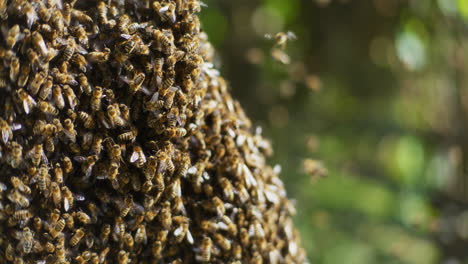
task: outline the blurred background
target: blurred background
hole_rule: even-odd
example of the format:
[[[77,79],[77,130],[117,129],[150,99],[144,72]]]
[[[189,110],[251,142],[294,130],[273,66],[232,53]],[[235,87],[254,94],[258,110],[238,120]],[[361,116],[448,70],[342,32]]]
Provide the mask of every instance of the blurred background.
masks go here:
[[[230,84],[232,92],[241,102],[250,117],[263,128],[263,133],[272,140],[275,151],[271,164],[280,164],[289,196],[296,201],[297,213],[295,218],[311,263],[338,264],[353,264],[382,263],[395,264],[468,263],[468,87],[468,0],[371,0],[365,1],[337,0],[203,0],[209,6],[201,13],[203,26],[218,51],[217,65]],[[292,31],[298,40],[289,39],[284,49],[264,35]],[[328,176],[322,177],[321,161],[327,169]]]

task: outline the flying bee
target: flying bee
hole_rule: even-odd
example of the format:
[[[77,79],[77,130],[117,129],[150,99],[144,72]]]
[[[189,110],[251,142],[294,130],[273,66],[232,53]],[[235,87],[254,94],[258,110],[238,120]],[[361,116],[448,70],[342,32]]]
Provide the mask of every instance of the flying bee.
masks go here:
[[[135,167],[136,166],[141,169],[146,162],[146,157],[144,153],[142,148],[139,146],[134,146],[134,150],[130,158],[130,163],[135,163]]]
[[[312,180],[316,180],[317,177],[324,177],[326,176],[328,172],[327,170],[321,161],[319,161],[311,159],[304,159],[302,163],[302,168],[304,172],[310,176]]]
[[[49,115],[53,115],[54,116],[58,115],[59,111],[57,108],[56,108],[51,104],[49,102],[40,100],[37,105],[39,110],[45,114]]]
[[[23,195],[17,190],[14,190],[8,194],[7,197],[9,200],[20,207],[26,208],[29,207],[29,199],[27,198]]]
[[[73,121],[70,119],[68,118],[64,120],[63,133],[71,142],[75,143],[77,134],[76,130],[75,130]]]
[[[12,49],[15,45],[19,39],[20,40],[22,38],[22,34],[20,32],[20,28],[18,24],[16,24],[10,28],[5,39],[6,39],[6,46],[8,49]]]
[[[18,76],[20,72],[20,62],[18,58],[14,56],[10,62],[10,71],[9,75],[10,79],[12,82],[16,82],[18,78]]]
[[[41,162],[41,161],[45,164],[47,164],[48,163],[47,158],[43,150],[43,145],[41,144],[35,144],[31,150],[28,154],[28,155],[31,159],[32,164],[37,167]]]
[[[78,102],[77,98],[72,88],[68,85],[64,85],[63,88],[64,93],[67,100],[71,109],[74,110]]]
[[[61,191],[59,185],[55,182],[51,182],[50,186],[51,192],[52,200],[56,206],[60,205],[61,200],[62,198]]]
[[[81,229],[77,229],[75,233],[71,238],[69,243],[71,247],[75,247],[81,240],[84,236],[85,234],[83,228],[79,228]]]
[[[39,90],[46,79],[47,78],[47,74],[46,73],[41,71],[41,72],[36,73],[33,79],[30,83],[28,89],[30,91],[31,95],[36,96],[39,91]]]
[[[136,128],[132,127],[130,130],[119,135],[118,136],[118,140],[122,142],[131,142],[135,141],[137,135],[137,131],[138,132]]]
[[[91,107],[92,111],[97,111],[101,109],[101,100],[103,95],[103,91],[101,87],[97,86],[96,86],[92,94],[91,103]]]
[[[45,57],[47,56],[49,51],[44,40],[42,36],[38,31],[34,31],[31,36],[31,40],[33,45],[36,49],[41,55],[41,56]]]
[[[94,63],[103,63],[107,61],[108,61],[111,50],[108,48],[104,48],[104,50],[102,51],[97,51],[89,52],[86,56],[89,62]]]
[[[281,49],[285,49],[286,45],[289,40],[296,40],[297,38],[297,37],[293,32],[289,31],[287,32],[280,32],[276,34],[273,36],[269,34],[266,34],[265,37],[267,39],[274,39],[275,43],[275,45],[281,47]]]
[[[0,130],[2,135],[2,139],[5,144],[9,142],[8,141],[13,139],[13,131],[15,131],[21,129],[22,126],[19,124],[15,124],[9,125],[4,119],[0,118]]]
[[[40,91],[39,92],[39,98],[43,100],[46,100],[49,96],[52,90],[53,85],[53,81],[52,76],[47,76],[47,78],[41,87]]]
[[[31,190],[29,186],[24,183],[21,179],[15,176],[12,176],[10,179],[12,185],[14,189],[16,189],[23,193],[27,194],[31,194]]]

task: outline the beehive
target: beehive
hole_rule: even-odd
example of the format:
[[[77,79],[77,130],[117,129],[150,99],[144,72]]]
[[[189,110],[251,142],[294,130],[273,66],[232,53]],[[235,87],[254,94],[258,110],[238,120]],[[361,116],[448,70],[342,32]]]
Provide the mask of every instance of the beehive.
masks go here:
[[[158,1],[110,0],[105,2],[45,0],[0,0],[0,25],[2,32],[0,58],[0,263],[303,263],[305,257],[291,220],[294,209],[287,197],[277,171],[266,164],[266,157],[271,154],[270,143],[262,137],[259,129],[254,130],[238,102],[231,98],[226,84],[212,64],[214,50],[201,30],[198,15],[202,3],[195,0]]]

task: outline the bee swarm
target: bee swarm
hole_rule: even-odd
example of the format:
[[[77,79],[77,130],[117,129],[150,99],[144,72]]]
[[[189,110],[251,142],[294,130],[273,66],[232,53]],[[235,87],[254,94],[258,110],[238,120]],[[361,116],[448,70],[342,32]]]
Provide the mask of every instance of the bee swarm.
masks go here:
[[[267,165],[265,158],[271,154],[270,144],[262,137],[259,129],[254,132],[239,103],[231,98],[226,84],[212,64],[213,49],[199,23],[200,2],[196,0],[150,1],[121,0],[101,2],[78,0],[65,1],[57,0],[0,0],[0,26],[2,33],[0,54],[0,263],[279,263],[302,263],[306,259],[291,219],[294,210],[277,175],[280,171]]]

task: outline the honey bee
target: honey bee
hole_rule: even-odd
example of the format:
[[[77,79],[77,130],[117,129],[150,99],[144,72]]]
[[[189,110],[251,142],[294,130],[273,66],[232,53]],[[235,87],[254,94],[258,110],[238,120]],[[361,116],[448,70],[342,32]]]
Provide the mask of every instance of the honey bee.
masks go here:
[[[81,72],[78,76],[78,81],[81,88],[84,92],[85,94],[90,95],[91,95],[93,91],[92,90],[91,86],[88,81],[87,77],[82,73]]]
[[[49,96],[52,90],[53,85],[53,81],[51,76],[48,76],[47,78],[41,87],[40,91],[39,92],[39,98],[43,100],[46,100]]]
[[[130,22],[130,18],[127,14],[123,14],[125,15],[120,16],[117,22],[117,27],[120,32],[124,33],[128,33],[128,31],[127,29]]]
[[[146,179],[148,180],[152,180],[153,179],[157,169],[158,163],[157,158],[154,156],[150,156],[147,161],[144,171],[143,170]]]
[[[82,163],[81,167],[83,174],[84,172],[86,177],[87,177],[91,176],[91,172],[92,172],[94,166],[99,159],[99,157],[95,155],[90,155],[92,156],[84,157],[78,157],[76,160]]]
[[[75,247],[81,240],[84,236],[85,234],[83,228],[80,228],[76,230],[75,234],[71,237],[70,242],[69,242],[71,247]]]
[[[93,22],[92,18],[89,16],[84,12],[77,9],[72,9],[71,14],[71,16],[79,22],[85,24],[92,24]]]
[[[31,194],[31,190],[29,186],[24,183],[21,179],[15,176],[12,176],[10,179],[12,185],[14,189],[16,189],[23,193],[27,194]]]
[[[175,12],[176,6],[172,3],[167,4],[163,6],[159,3],[161,2],[154,1],[153,4],[153,9],[158,13],[160,17],[162,22],[168,22],[172,24],[174,24],[176,21],[176,16]]]
[[[97,8],[99,19],[102,24],[107,24],[108,22],[107,13],[108,15],[108,8],[106,4],[102,1],[101,1],[97,4]]]
[[[230,181],[225,177],[220,177],[218,180],[223,193],[223,198],[230,202],[232,202],[234,198],[234,189]]]
[[[174,49],[173,44],[168,36],[165,35],[161,30],[157,29],[155,29],[152,34],[153,38],[156,42],[156,49],[164,53],[168,54],[172,54]]]
[[[130,81],[129,82],[129,90],[131,94],[135,94],[140,89],[142,85],[145,80],[145,74],[141,72],[137,74],[136,74],[134,78]]]
[[[164,136],[168,138],[183,137],[187,134],[187,131],[183,128],[179,128],[169,127],[171,128],[167,128],[164,132]]]
[[[131,209],[132,209],[133,205],[133,197],[130,195],[126,195],[124,199],[120,204],[120,216],[123,217],[127,216]]]
[[[74,110],[78,102],[77,98],[72,88],[68,85],[64,85],[63,88],[64,93],[67,100],[71,109]]]
[[[40,88],[46,79],[47,75],[45,72],[38,72],[40,73],[36,73],[33,79],[30,83],[28,88],[31,94],[32,95],[34,96],[38,94]]]
[[[28,154],[30,156],[32,164],[35,166],[40,166],[38,165],[42,162],[41,161],[46,164],[48,163],[47,158],[43,150],[43,145],[41,144],[35,144],[31,150]]]
[[[230,251],[231,249],[231,241],[219,233],[215,233],[213,236],[215,241],[219,246],[222,250],[226,251]]]
[[[136,138],[137,134],[137,129],[133,127],[130,130],[119,135],[118,136],[118,140],[122,142],[134,142]]]
[[[107,244],[108,239],[111,232],[111,226],[108,224],[104,224],[101,229],[100,235],[100,239],[103,244]]]
[[[78,112],[78,118],[83,122],[83,126],[88,129],[90,129],[94,128],[95,125],[94,120],[89,114],[83,111],[79,111],[81,112]]]
[[[73,207],[74,203],[74,198],[73,193],[69,190],[67,186],[63,186],[61,189],[63,198],[64,210],[67,211],[69,210],[69,208]]]
[[[58,109],[53,106],[53,105],[46,101],[42,101],[42,100],[37,103],[37,105],[39,110],[43,113],[48,115],[52,115],[54,116],[58,115],[59,111]]]
[[[297,38],[297,37],[293,32],[289,31],[287,32],[280,32],[278,33],[273,36],[269,34],[267,34],[266,33],[265,38],[269,39],[273,39],[275,40],[275,44],[283,49],[285,49],[286,45],[289,40],[296,40]]]
[[[141,147],[139,146],[135,146],[132,154],[129,161],[132,163],[135,163],[135,167],[136,166],[139,168],[143,167],[143,166],[146,162],[146,157]]]
[[[19,124],[15,124],[9,125],[4,119],[0,118],[0,128],[2,135],[2,139],[5,144],[9,142],[8,141],[13,139],[13,131],[15,131],[21,129],[22,126]]]
[[[144,224],[140,224],[138,227],[138,228],[135,235],[135,243],[140,244],[145,244],[146,246],[147,240],[147,236],[146,229]]]
[[[91,103],[91,110],[93,111],[97,111],[101,109],[101,100],[103,95],[103,91],[101,87],[97,86],[96,86],[92,94]]]
[[[64,120],[63,133],[71,142],[75,143],[77,134],[76,130],[74,129],[74,125],[72,120],[68,118]]]
[[[118,253],[117,260],[118,258],[118,264],[128,264],[130,261],[129,257],[129,253],[123,250],[120,250]]]
[[[13,215],[13,219],[17,221],[23,220],[27,220],[31,218],[32,217],[32,213],[28,210],[26,209],[22,209],[24,210],[19,210],[15,211]]]
[[[53,201],[56,206],[60,205],[62,197],[59,185],[55,182],[51,182],[50,186],[51,190],[51,194],[52,198]]]
[[[15,257],[15,250],[11,244],[9,243],[8,243],[5,249],[5,258],[9,261],[13,261]]]
[[[16,82],[18,78],[18,76],[20,72],[20,62],[18,58],[17,57],[13,57],[10,63],[10,71],[9,75],[10,79],[12,82]]]
[[[22,238],[20,243],[21,247],[23,253],[27,254],[31,253],[32,248],[33,246],[34,240],[32,231],[27,227],[25,227],[22,232]]]
[[[8,49],[12,49],[20,38],[22,37],[22,34],[20,34],[20,28],[18,24],[16,24],[10,28],[5,39],[6,39],[6,46]]]
[[[73,164],[70,158],[66,156],[65,156],[62,161],[63,163],[63,167],[62,165],[63,171],[66,175],[67,175],[71,173],[73,169]]]
[[[53,253],[55,251],[55,247],[54,244],[50,243],[52,242],[47,241],[44,247],[45,251],[48,253]]]
[[[86,56],[89,62],[94,63],[103,63],[107,61],[108,61],[110,54],[111,50],[108,48],[104,48],[104,50],[102,51],[97,51],[89,52]]]
[[[206,236],[204,236],[202,241],[200,249],[200,255],[197,255],[196,258],[197,261],[205,262],[209,262],[211,258],[212,246],[212,241],[210,237]]]
[[[151,253],[153,257],[157,260],[161,259],[162,257],[162,251],[163,247],[161,242],[157,240],[153,243],[153,244],[151,248]]]
[[[304,159],[302,163],[302,168],[303,170],[306,174],[310,175],[311,179],[314,180],[318,177],[325,177],[328,173],[326,168],[325,167],[322,162],[316,160],[310,159]]]
[[[37,176],[37,184],[38,188],[41,192],[45,192],[49,183],[50,179],[49,170],[48,166],[46,164],[42,164],[40,168],[39,169]]]
[[[44,40],[42,36],[38,31],[34,31],[31,36],[31,40],[33,45],[40,54],[41,56],[45,57],[47,56],[49,51]]]
[[[74,228],[74,217],[71,215],[67,213],[63,213],[65,214],[62,214],[63,219],[65,219],[66,224],[66,228],[69,228],[67,229],[73,230]]]
[[[36,101],[25,91],[21,88],[18,90],[17,91],[17,96],[23,106],[24,112],[27,114],[29,114],[34,106],[36,105]]]
[[[76,214],[76,218],[82,223],[86,225],[91,223],[91,217],[85,213],[81,211],[78,211]]]
[[[116,126],[123,126],[125,125],[125,121],[121,116],[120,110],[117,104],[112,104],[114,105],[109,105],[107,108],[107,114],[109,118],[111,126],[115,127]]]
[[[172,224],[172,216],[170,208],[170,203],[166,201],[164,204],[163,202],[163,206],[158,216],[162,228],[166,230],[169,230]]]
[[[49,233],[53,238],[57,238],[61,233],[65,227],[66,222],[65,221],[64,219],[60,219],[50,228]]]

